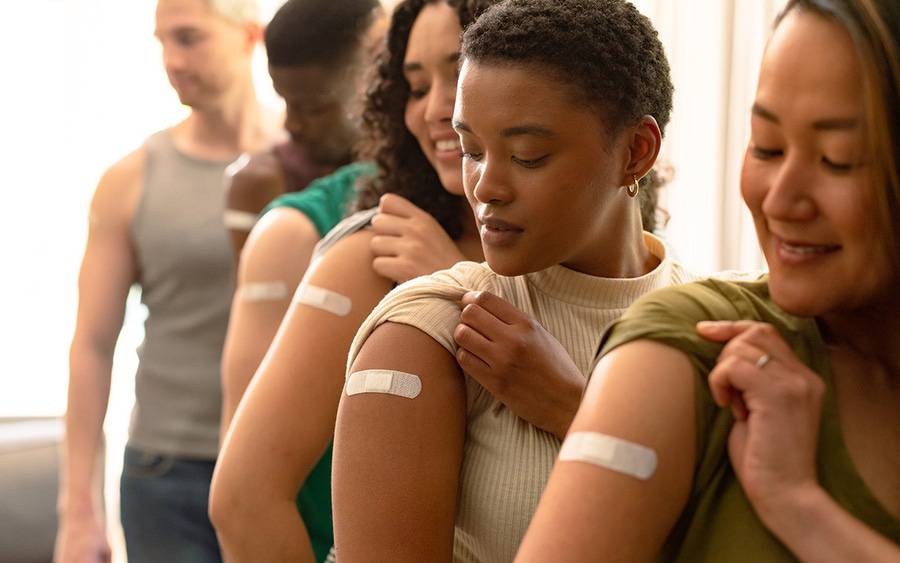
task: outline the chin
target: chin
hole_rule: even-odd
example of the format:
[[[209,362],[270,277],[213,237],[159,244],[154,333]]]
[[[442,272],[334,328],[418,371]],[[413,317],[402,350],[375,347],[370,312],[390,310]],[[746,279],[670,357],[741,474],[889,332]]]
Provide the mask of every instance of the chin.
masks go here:
[[[438,172],[439,179],[442,185],[447,192],[453,195],[464,197],[466,196],[463,184],[461,170],[444,170],[439,167]]]
[[[829,307],[822,301],[822,296],[816,294],[815,289],[805,284],[794,284],[770,277],[769,284],[770,295],[774,303],[786,313],[799,317],[816,317],[828,312]]]

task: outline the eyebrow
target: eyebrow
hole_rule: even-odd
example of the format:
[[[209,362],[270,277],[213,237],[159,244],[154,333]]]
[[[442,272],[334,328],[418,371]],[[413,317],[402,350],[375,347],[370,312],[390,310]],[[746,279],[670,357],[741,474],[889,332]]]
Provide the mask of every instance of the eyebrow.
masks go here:
[[[839,130],[847,130],[859,128],[860,123],[859,119],[852,117],[840,118],[828,118],[815,121],[812,125],[813,129],[818,131]],[[752,114],[776,124],[780,124],[780,120],[775,113],[756,103],[752,107]]]
[[[502,137],[507,138],[518,136],[530,135],[543,138],[551,138],[556,136],[556,133],[548,128],[537,125],[524,124],[503,129],[500,133]],[[453,121],[452,126],[456,130],[473,133],[471,129],[465,122],[459,121]]]
[[[423,71],[424,67],[422,63],[414,61],[413,62],[405,63],[403,65],[403,72],[408,72]],[[446,56],[443,62],[448,63],[458,64],[460,56],[460,52],[455,52]]]

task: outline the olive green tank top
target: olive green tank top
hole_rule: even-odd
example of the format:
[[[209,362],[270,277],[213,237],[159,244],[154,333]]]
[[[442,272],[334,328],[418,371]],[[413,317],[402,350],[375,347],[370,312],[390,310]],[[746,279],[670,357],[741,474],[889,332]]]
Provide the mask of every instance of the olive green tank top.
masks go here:
[[[816,456],[817,470],[820,484],[830,496],[852,515],[890,540],[900,543],[900,522],[878,502],[855,469],[842,437],[835,400],[828,352],[814,319],[794,317],[780,310],[770,299],[766,277],[754,282],[730,282],[707,280],[653,292],[640,299],[611,327],[602,344],[602,355],[630,341],[647,339],[663,343],[686,353],[695,369],[695,387],[697,454],[692,491],[681,516],[666,542],[660,560],[690,563],[718,562],[745,563],[796,561],[794,557],[762,524],[744,493],[729,461],[727,442],[734,419],[730,409],[717,407],[710,394],[707,378],[723,346],[700,338],[694,325],[701,320],[751,320],[769,323],[775,327],[800,360],[826,381],[827,393],[823,407]]]

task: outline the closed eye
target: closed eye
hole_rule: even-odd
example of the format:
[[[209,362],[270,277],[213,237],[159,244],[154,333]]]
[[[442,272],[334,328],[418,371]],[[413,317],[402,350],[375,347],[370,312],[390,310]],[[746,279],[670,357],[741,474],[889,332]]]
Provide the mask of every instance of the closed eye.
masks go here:
[[[536,168],[540,166],[547,159],[549,155],[545,155],[538,158],[532,159],[523,159],[513,156],[511,158],[514,162],[526,168]]]
[[[767,160],[779,157],[783,154],[783,151],[778,149],[767,149],[757,146],[751,147],[751,155],[755,158],[762,160]]]

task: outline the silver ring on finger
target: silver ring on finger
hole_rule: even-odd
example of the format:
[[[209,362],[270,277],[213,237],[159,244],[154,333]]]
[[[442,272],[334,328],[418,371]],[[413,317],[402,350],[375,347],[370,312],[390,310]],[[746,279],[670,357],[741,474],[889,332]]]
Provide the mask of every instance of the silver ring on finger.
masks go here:
[[[755,363],[755,367],[760,370],[764,368],[768,364],[772,358],[768,353],[763,353],[758,359]]]

